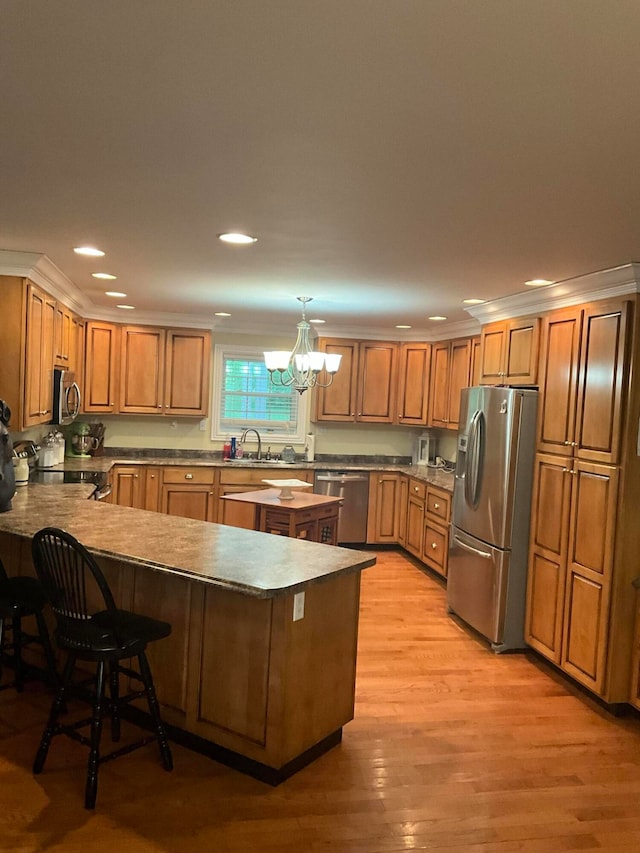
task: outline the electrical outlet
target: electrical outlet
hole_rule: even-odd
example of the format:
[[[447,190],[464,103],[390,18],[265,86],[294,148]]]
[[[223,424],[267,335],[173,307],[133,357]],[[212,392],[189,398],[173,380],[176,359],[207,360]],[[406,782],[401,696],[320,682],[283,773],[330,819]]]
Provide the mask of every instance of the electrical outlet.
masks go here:
[[[304,611],[305,593],[303,592],[298,593],[294,594],[293,607],[293,621],[298,621],[304,618]]]
[[[175,420],[170,422],[170,429],[175,430],[177,429],[177,420],[176,422]]]
[[[199,423],[199,429],[200,431],[204,431],[206,430],[207,420],[206,418],[202,418]]]

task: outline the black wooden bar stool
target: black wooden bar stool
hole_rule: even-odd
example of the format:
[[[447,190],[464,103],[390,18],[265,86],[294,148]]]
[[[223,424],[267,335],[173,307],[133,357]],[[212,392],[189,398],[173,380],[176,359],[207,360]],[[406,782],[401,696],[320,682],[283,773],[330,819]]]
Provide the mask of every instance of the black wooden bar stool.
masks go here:
[[[32,545],[33,561],[39,578],[50,600],[56,620],[55,636],[58,647],[67,653],[66,663],[34,763],[33,773],[42,772],[52,738],[58,734],[64,734],[89,747],[84,807],[94,809],[97,793],[98,769],[101,764],[153,741],[158,741],[162,765],[167,772],[173,768],[172,756],[161,715],[145,650],[148,643],[168,636],[172,629],[168,623],[117,608],[106,580],[96,562],[83,545],[65,531],[55,528],[44,528],[34,535]],[[153,726],[153,734],[101,756],[100,739],[104,715],[110,715],[112,741],[120,739],[120,709],[124,704],[142,696],[146,697]],[[91,717],[68,724],[59,723],[59,717],[66,699],[72,693],[88,699],[92,705]],[[76,661],[95,663],[95,676],[78,684],[73,678]],[[119,674],[142,682],[143,689],[120,696]],[[139,672],[121,663],[129,658],[137,658]],[[90,725],[90,736],[86,737],[78,730]],[[108,675],[109,699],[104,695]]]
[[[56,682],[56,668],[55,659],[43,611],[47,601],[47,596],[41,584],[36,578],[24,577],[8,577],[3,564],[0,559],[0,680],[2,677],[3,665],[8,664],[14,671],[13,681],[0,685],[0,691],[13,686],[20,693],[23,689],[25,680],[32,675],[41,675],[36,667],[28,666],[23,659],[23,651],[26,647],[36,643],[43,646],[47,670],[44,678],[54,686]],[[38,633],[34,634],[24,630],[23,620],[29,617],[35,617]]]

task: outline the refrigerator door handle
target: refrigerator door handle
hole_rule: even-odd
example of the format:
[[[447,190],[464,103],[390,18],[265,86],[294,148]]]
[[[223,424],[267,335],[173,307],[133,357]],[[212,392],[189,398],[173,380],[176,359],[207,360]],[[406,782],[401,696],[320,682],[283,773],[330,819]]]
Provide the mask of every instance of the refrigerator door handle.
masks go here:
[[[456,536],[453,537],[455,543],[462,548],[471,552],[483,558],[487,559],[491,559],[492,555],[488,552],[482,551],[471,546],[467,544],[461,540]]]
[[[476,509],[479,500],[484,451],[484,415],[480,410],[476,410],[471,419],[469,430],[467,458],[467,469],[468,475],[465,484],[465,497],[468,505]]]

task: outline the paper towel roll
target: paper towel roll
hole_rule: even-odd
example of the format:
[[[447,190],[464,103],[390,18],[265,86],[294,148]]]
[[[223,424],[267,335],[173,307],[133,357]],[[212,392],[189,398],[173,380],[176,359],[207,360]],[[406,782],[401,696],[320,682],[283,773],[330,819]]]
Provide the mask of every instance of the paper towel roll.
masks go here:
[[[312,434],[307,434],[305,441],[305,460],[308,462],[313,462],[315,457],[315,436]]]

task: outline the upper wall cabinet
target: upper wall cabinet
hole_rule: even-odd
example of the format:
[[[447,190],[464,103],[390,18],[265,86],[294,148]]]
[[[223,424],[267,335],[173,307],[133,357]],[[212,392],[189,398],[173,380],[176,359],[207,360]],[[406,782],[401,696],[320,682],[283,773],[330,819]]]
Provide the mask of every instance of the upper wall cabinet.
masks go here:
[[[401,343],[399,350],[398,377],[397,423],[402,425],[419,426],[428,425],[428,413],[430,382],[431,344],[425,343]]]
[[[187,415],[204,416],[208,411],[208,404],[210,353],[210,335],[208,331],[196,330],[167,330],[157,327],[124,326],[121,330],[120,380],[119,387],[119,409],[120,413]]]
[[[393,342],[371,341],[356,341],[326,338],[317,340],[319,351],[343,355],[340,368],[334,377],[332,384],[326,388],[316,388],[314,395],[314,407],[313,420],[319,421],[393,423],[396,409],[396,364],[398,345]]]
[[[603,301],[582,307],[555,312],[546,317],[543,325],[540,370],[541,389],[538,416],[538,450],[613,464],[619,462],[623,387],[625,368],[625,344],[630,306],[629,302]]]
[[[35,425],[50,422],[52,413],[53,327],[55,307],[55,300],[35,285],[21,277],[3,276],[1,281],[3,302],[3,329],[2,336],[3,356],[0,362],[0,396],[12,411],[10,426],[11,431],[19,431]]]
[[[473,339],[462,338],[436,343],[432,347],[431,396],[431,408],[429,422],[431,426],[452,429],[459,429],[460,391],[470,385],[472,348]]]
[[[481,329],[481,354],[479,376],[479,384],[496,384],[536,385],[537,381],[537,368],[539,344],[540,322],[539,318],[521,318],[489,324]]]
[[[88,413],[155,414],[178,416],[204,416],[209,412],[210,334],[209,330],[191,330],[165,329],[160,327],[122,326],[96,321],[87,321],[86,343],[84,411]]]
[[[119,356],[119,327],[115,324],[91,320],[86,323],[85,378],[84,387],[83,410],[87,413],[115,413],[117,409],[116,385]]]

